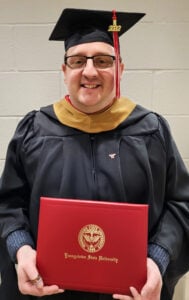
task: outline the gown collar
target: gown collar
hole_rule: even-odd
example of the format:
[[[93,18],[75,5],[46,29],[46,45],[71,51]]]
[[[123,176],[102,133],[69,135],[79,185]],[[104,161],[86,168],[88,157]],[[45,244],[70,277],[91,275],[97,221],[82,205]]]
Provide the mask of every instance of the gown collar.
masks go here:
[[[89,133],[96,133],[113,130],[123,122],[132,112],[137,105],[130,100],[126,98],[119,98],[113,103],[111,107],[107,108],[107,110],[93,114],[87,114],[80,111],[73,107],[71,103],[65,99],[63,99],[53,104],[53,108],[56,116],[59,121],[63,124],[76,129]]]

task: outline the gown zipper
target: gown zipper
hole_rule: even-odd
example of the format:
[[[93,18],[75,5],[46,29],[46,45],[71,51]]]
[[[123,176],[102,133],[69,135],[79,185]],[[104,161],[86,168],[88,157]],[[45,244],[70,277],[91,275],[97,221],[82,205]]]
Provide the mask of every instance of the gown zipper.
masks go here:
[[[95,185],[96,181],[96,175],[95,160],[94,149],[95,137],[94,135],[90,135],[91,147],[92,164],[92,177]]]

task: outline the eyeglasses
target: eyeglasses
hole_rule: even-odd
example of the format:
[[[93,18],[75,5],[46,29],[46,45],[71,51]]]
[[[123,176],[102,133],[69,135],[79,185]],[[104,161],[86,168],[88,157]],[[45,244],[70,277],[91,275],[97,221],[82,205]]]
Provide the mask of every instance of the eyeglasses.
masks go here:
[[[66,65],[72,69],[78,69],[83,68],[86,66],[87,62],[88,59],[92,59],[93,61],[94,66],[99,69],[103,69],[107,68],[112,67],[115,59],[115,56],[107,55],[98,55],[87,57],[89,56],[76,55],[72,55],[74,56],[65,56],[64,61]]]

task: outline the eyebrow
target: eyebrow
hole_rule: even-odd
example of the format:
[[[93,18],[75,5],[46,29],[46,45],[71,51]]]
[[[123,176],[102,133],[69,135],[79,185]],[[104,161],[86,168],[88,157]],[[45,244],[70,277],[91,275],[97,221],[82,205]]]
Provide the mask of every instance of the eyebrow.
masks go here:
[[[69,55],[66,51],[65,56],[88,56],[90,55],[88,55],[82,51],[83,52],[78,52],[70,54]],[[96,56],[101,55],[106,55],[115,56],[114,52],[113,54],[111,53],[112,54],[105,52],[95,52],[97,53],[93,53],[93,54],[89,56],[94,56],[98,55]]]

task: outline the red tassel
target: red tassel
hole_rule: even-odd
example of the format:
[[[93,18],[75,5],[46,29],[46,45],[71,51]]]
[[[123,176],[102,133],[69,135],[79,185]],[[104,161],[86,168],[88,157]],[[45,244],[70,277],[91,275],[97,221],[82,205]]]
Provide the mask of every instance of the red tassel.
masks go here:
[[[113,17],[112,15],[113,24],[112,28],[113,34],[113,40],[115,52],[116,62],[116,72],[115,76],[116,92],[116,99],[120,98],[120,57],[119,42],[118,31],[119,31],[121,27],[119,26],[117,26],[117,20],[116,11],[114,10],[112,11]]]

